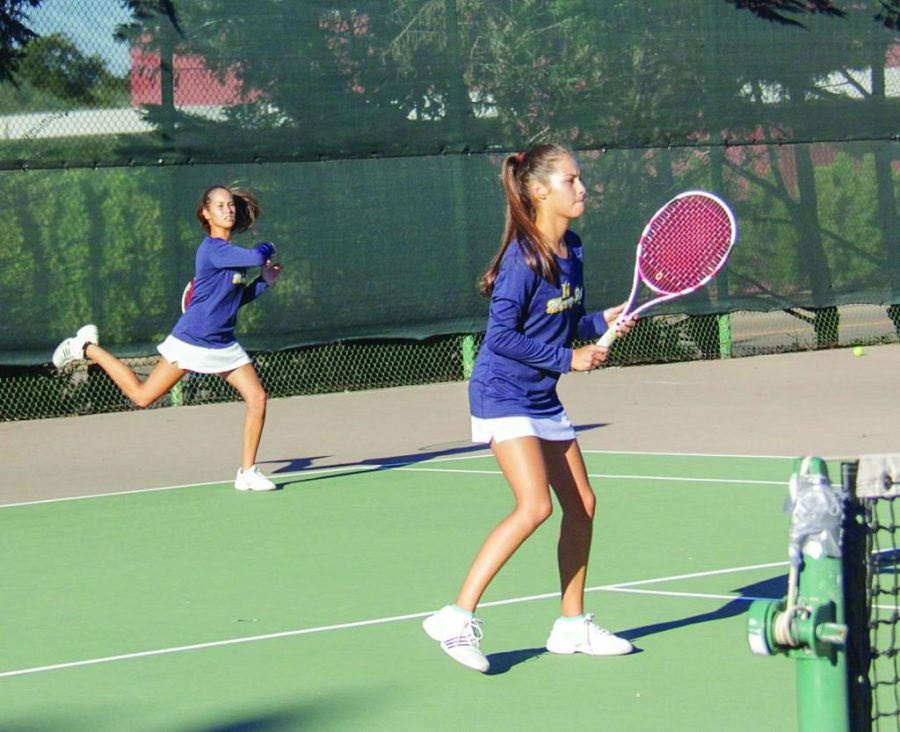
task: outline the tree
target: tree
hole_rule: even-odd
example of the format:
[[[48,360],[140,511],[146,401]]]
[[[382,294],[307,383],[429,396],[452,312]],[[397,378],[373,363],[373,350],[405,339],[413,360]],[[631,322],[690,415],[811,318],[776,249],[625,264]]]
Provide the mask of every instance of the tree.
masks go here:
[[[895,134],[895,119],[885,95],[884,70],[889,48],[898,41],[891,29],[889,9],[884,2],[844,3],[819,2],[815,4],[774,2],[743,3],[759,16],[794,27],[782,30],[792,35],[792,42],[785,47],[787,53],[763,54],[760,47],[740,58],[751,97],[760,108],[769,139],[802,141],[827,140],[873,141],[878,187],[879,217],[883,233],[882,242],[885,271],[894,273],[890,280],[896,283],[899,253],[893,180],[887,148],[883,142]],[[809,275],[812,292],[811,312],[819,344],[825,346],[838,342],[838,321],[833,280],[823,239],[830,234],[821,225],[814,169],[808,144],[790,147],[797,176],[795,192],[782,176],[776,176],[777,191],[799,233],[803,265]],[[830,23],[838,23],[843,44],[822,43],[825,19],[808,18],[804,24],[759,12],[765,7],[790,6],[793,12],[823,12],[831,17]],[[861,80],[860,71],[868,69],[870,83]],[[873,14],[883,25],[872,23]],[[778,165],[772,156],[773,171]],[[848,98],[848,92],[860,98]]]
[[[37,89],[52,93],[61,98],[82,104],[96,102],[108,84],[113,83],[113,78],[107,70],[104,60],[98,56],[84,56],[73,42],[66,37],[57,33],[33,39],[29,44],[21,59],[19,71]]]
[[[27,17],[27,8],[37,8],[43,0],[0,0],[0,82],[14,82],[15,76],[24,48],[37,35],[26,25]]]

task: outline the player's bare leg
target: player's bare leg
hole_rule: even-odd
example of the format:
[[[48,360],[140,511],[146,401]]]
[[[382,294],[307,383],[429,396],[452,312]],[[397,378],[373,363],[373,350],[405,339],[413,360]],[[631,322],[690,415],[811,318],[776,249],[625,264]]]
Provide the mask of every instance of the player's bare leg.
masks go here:
[[[246,412],[243,431],[242,446],[242,470],[249,470],[255,463],[265,422],[267,403],[267,395],[252,364],[247,364],[225,375],[226,381],[238,391],[246,404]]]
[[[560,617],[556,620],[546,643],[547,651],[559,654],[583,653],[600,656],[621,655],[629,653],[634,649],[628,640],[617,636],[595,623],[593,614],[584,612],[584,593],[592,536],[592,526],[596,502],[577,441],[573,440],[564,442],[542,442],[551,484],[563,510],[558,546],[558,560],[562,600]]]
[[[98,345],[91,343],[84,348],[85,357],[100,366],[126,397],[142,408],[149,406],[166,393],[181,379],[185,370],[161,357],[148,377],[143,383],[133,369]]]
[[[523,542],[551,515],[552,507],[544,458],[539,439],[535,437],[522,437],[490,444],[496,459],[514,494],[515,504],[513,511],[496,526],[487,538],[478,553],[465,579],[456,601],[459,607],[473,612],[488,584]]]
[[[575,440],[561,442],[543,441],[542,445],[550,483],[559,501],[563,513],[558,543],[558,561],[562,598],[562,616],[582,615],[584,611],[584,593],[592,536],[596,499],[590,484],[579,446]]]

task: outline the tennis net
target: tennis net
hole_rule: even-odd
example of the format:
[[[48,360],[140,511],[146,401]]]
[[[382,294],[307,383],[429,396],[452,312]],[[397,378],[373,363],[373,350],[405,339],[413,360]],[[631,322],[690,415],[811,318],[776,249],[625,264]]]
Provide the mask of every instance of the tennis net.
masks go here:
[[[857,732],[900,730],[900,611],[897,600],[900,595],[900,550],[896,541],[900,528],[900,454],[861,456],[858,460],[841,463],[842,483],[847,495],[843,537],[843,575],[846,619],[848,628],[847,661],[851,729]]]

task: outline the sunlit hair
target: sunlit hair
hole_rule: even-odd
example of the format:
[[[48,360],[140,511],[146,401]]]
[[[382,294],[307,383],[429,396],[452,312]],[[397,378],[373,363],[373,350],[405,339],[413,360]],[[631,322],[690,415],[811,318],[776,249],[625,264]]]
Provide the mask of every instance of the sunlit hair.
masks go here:
[[[235,233],[242,233],[253,228],[261,213],[261,207],[255,195],[248,190],[237,186],[230,186],[217,184],[206,189],[202,195],[196,211],[197,217],[204,229],[208,232],[210,231],[210,224],[203,215],[203,210],[207,208],[210,202],[210,195],[217,190],[225,190],[231,194],[235,205],[235,221],[231,231]]]
[[[489,264],[478,284],[479,291],[487,297],[492,293],[502,260],[511,242],[518,240],[524,254],[526,263],[535,273],[556,285],[558,280],[559,270],[549,243],[545,241],[536,224],[537,212],[530,189],[536,181],[546,185],[561,161],[573,155],[567,148],[556,144],[541,144],[529,150],[508,156],[502,165],[501,178],[507,201],[506,222],[499,250]]]

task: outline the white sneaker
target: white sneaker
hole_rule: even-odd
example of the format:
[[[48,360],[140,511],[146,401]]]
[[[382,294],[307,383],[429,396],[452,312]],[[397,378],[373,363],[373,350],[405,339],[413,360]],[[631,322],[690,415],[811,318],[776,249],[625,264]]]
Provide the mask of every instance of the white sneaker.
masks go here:
[[[243,491],[270,491],[276,489],[276,485],[266,477],[262,473],[255,464],[251,468],[245,471],[239,468],[235,480],[234,486],[236,490]]]
[[[423,621],[423,627],[429,636],[440,643],[443,650],[452,658],[464,666],[483,673],[489,670],[489,661],[479,648],[482,637],[482,621],[473,617],[468,617],[449,604]]]
[[[77,331],[75,336],[66,339],[60,343],[55,350],[52,357],[52,362],[57,369],[61,369],[66,365],[74,361],[84,359],[84,349],[88,343],[99,344],[99,338],[97,326],[88,324],[84,326]]]
[[[633,652],[633,646],[628,640],[619,637],[593,623],[594,614],[585,614],[580,622],[566,618],[559,618],[554,624],[546,645],[547,651],[558,654],[572,654],[578,652],[598,656],[610,656],[627,654]]]

